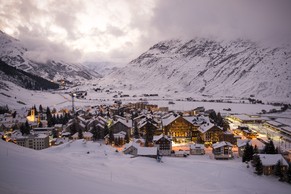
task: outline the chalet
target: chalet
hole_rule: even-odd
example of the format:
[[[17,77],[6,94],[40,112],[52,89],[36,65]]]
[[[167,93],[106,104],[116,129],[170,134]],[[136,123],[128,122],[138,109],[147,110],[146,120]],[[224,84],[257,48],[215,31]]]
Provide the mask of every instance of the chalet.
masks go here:
[[[282,172],[287,171],[288,167],[288,163],[281,154],[258,154],[262,162],[263,168],[263,174],[265,175],[269,175],[274,174],[276,166],[279,160],[281,163],[281,170],[284,171]]]
[[[232,149],[233,145],[232,144],[228,142],[222,141],[223,142],[218,142],[212,145],[213,150],[212,151],[214,155],[214,158],[217,159],[231,159],[233,158],[233,154]]]
[[[249,145],[253,146],[254,147],[256,146],[258,150],[259,153],[262,153],[264,149],[265,145],[265,144],[260,141],[256,139],[249,140],[249,139],[239,139],[237,140],[238,154],[241,158],[243,155],[246,144],[249,143]]]
[[[123,153],[126,154],[131,154],[129,155],[137,156],[137,151],[140,146],[139,144],[133,142],[129,142],[131,143],[125,144],[124,150],[123,148]]]
[[[109,130],[113,131],[113,133],[118,133],[122,131],[129,135],[130,137],[132,133],[132,120],[127,119],[122,117],[120,117],[118,118],[114,121],[111,124],[109,128]]]
[[[190,154],[193,155],[204,155],[205,153],[205,149],[203,148],[205,148],[203,144],[191,144],[190,147]]]
[[[181,116],[173,114],[168,114],[162,118],[163,130],[165,135],[170,136],[173,138],[173,141],[178,142],[187,142],[192,141],[196,142],[199,135],[200,134],[196,127],[189,121],[189,120],[193,119],[187,119]]]
[[[209,122],[209,123],[202,124],[198,129],[201,133],[201,137],[202,143],[203,141],[205,145],[210,145],[217,142],[222,141],[223,133],[224,133],[222,129],[223,128],[221,128],[217,126],[212,123]]]
[[[153,137],[154,147],[157,147],[158,151],[158,154],[163,156],[166,155],[168,156],[171,155],[172,146],[172,142],[171,138],[162,134],[158,136],[155,136]]]
[[[158,130],[159,129],[158,124],[153,118],[146,117],[142,119],[137,123],[137,127],[139,131],[141,137],[145,137],[147,129],[152,129],[155,135],[159,135],[162,134],[162,131]]]

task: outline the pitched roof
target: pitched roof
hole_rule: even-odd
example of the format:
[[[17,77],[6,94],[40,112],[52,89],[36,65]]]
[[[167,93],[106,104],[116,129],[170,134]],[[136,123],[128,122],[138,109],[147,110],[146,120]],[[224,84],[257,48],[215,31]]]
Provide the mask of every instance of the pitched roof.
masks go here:
[[[157,147],[139,147],[137,151],[137,155],[138,155],[147,156],[145,155],[150,156],[157,155]]]
[[[181,116],[176,115],[178,116],[176,116],[171,113],[167,115],[162,118],[162,120],[163,126],[167,126],[168,125],[174,121]]]
[[[198,129],[200,132],[205,133],[206,132],[213,127],[214,127],[214,124],[212,123],[204,123],[206,124],[202,124]]]
[[[276,165],[279,160],[282,162],[281,164],[289,166],[288,165],[288,164],[286,160],[285,160],[281,154],[257,154],[259,155],[263,165],[266,166]]]
[[[228,146],[232,147],[234,146],[230,143],[225,141],[220,141],[222,142],[218,142],[212,145],[213,149],[216,149],[221,147]]]
[[[204,149],[205,148],[204,144],[190,144],[190,149]]]
[[[164,137],[165,138],[170,141],[171,141],[171,138],[168,136],[162,134],[158,136],[153,136],[153,140],[154,142],[159,140],[160,139]]]

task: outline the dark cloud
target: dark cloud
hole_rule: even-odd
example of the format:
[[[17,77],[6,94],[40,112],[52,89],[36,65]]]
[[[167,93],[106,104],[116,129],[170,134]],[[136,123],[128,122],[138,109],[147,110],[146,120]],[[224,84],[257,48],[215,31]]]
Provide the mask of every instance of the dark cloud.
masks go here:
[[[285,0],[185,0],[181,1],[173,0],[149,0],[145,1],[125,0],[93,0],[89,1],[73,0],[50,0],[46,1],[26,0],[0,0],[0,26],[2,30],[19,39],[29,48],[29,55],[40,60],[45,60],[52,57],[70,61],[103,60],[128,62],[136,57],[158,41],[173,38],[216,37],[223,39],[230,38],[245,38],[265,40],[276,40],[291,37],[291,27],[290,23],[291,13],[291,0]]]
[[[215,36],[225,38],[229,37],[234,38],[242,37],[251,38],[267,38],[271,36],[275,33],[283,34],[291,36],[290,23],[288,21],[291,17],[291,1],[284,0],[274,1],[269,0],[263,1],[255,0],[251,1],[247,0],[195,0],[197,1],[191,0],[178,1],[172,0],[164,1],[160,0],[157,4],[154,10],[154,16],[152,19],[152,24],[157,32],[162,37],[169,38],[178,37]]]

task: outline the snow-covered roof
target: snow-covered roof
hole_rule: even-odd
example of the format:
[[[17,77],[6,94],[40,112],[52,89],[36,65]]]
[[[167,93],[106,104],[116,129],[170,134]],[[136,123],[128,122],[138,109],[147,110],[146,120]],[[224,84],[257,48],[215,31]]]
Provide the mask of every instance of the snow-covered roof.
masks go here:
[[[83,136],[86,138],[90,138],[94,136],[93,135],[91,132],[83,132]]]
[[[257,154],[259,155],[263,165],[266,166],[276,165],[279,160],[281,161],[281,164],[289,166],[288,165],[288,164],[286,160],[285,160],[281,154]]]
[[[174,121],[181,116],[175,116],[171,113],[167,115],[162,118],[163,126],[167,126],[168,125]]]
[[[237,139],[237,147],[241,147],[246,146],[246,145],[248,142],[250,146],[251,144],[249,139]]]
[[[204,144],[190,144],[190,149],[204,149],[205,148]]]
[[[163,137],[169,140],[170,142],[171,140],[171,138],[165,135],[162,134],[158,136],[153,136],[153,140],[154,142],[157,141]]]
[[[197,129],[202,133],[205,133],[206,132],[213,127],[214,127],[214,124],[212,123],[206,123],[202,125]]]
[[[234,146],[230,143],[225,141],[220,141],[222,142],[218,142],[212,145],[213,148],[216,149],[221,147],[228,146],[232,147]]]
[[[140,147],[141,146],[137,143],[130,141],[132,142],[130,142],[126,144],[125,145],[124,150],[125,150],[132,146],[136,148]]]
[[[251,117],[248,115],[242,114],[238,114],[240,115],[232,115],[235,117],[243,121],[246,120],[250,121],[249,120],[255,121],[258,120],[262,120],[262,118],[258,117]]]
[[[281,123],[280,123],[276,121],[270,120],[271,121],[267,121],[266,123],[271,125],[275,127],[281,127],[286,125]]]
[[[146,155],[150,156],[157,155],[157,147],[138,147],[137,154],[138,155],[146,156]]]

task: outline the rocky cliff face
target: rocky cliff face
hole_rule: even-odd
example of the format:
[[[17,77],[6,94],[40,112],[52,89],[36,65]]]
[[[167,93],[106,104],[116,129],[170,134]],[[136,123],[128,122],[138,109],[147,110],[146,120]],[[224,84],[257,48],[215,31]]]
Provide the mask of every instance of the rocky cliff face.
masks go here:
[[[116,86],[121,85],[131,87],[131,89],[145,89],[155,91],[162,91],[169,92],[173,91],[180,92],[187,94],[195,94],[208,95],[216,97],[223,96],[248,97],[254,95],[259,98],[278,100],[285,100],[291,97],[291,50],[289,45],[277,47],[267,47],[251,41],[242,40],[228,41],[217,41],[213,40],[196,38],[191,40],[174,40],[164,41],[154,45],[147,51],[132,61],[125,67],[114,72],[102,80]]]

